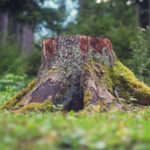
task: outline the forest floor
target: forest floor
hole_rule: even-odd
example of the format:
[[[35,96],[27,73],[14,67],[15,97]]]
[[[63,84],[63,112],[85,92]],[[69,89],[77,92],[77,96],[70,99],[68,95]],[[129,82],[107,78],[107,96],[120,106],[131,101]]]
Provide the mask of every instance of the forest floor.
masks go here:
[[[1,111],[0,116],[0,150],[56,150],[87,150],[91,149],[104,150],[146,150],[150,149],[150,107],[135,107],[131,109],[133,110],[123,111],[124,110],[109,111],[101,113],[94,111],[81,111],[77,113],[70,111],[69,113],[59,112],[52,113],[50,112],[40,113],[42,112],[35,112],[24,114],[16,114],[6,111]],[[17,91],[26,86],[26,76],[15,76],[10,74],[3,76],[0,80],[1,89],[0,96],[0,105],[6,101],[17,92]]]

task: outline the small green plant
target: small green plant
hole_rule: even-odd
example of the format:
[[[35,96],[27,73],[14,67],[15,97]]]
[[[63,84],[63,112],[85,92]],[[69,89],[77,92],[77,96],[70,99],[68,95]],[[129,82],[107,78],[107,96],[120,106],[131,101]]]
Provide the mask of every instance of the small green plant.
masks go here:
[[[21,57],[21,49],[20,51],[19,46],[8,42],[5,44],[1,44],[0,42],[0,62],[1,60],[0,67],[0,75],[2,75],[6,73],[19,73],[21,74],[22,67],[21,67],[23,63],[23,61]]]
[[[148,66],[150,65],[149,50],[149,42],[147,32],[149,32],[148,29],[139,28],[137,33],[137,37],[135,41],[131,41],[130,46],[130,47],[132,50],[132,60],[130,61],[131,67],[131,68],[135,74],[137,78],[138,78],[142,81],[146,81],[145,80],[144,78],[148,76]]]
[[[58,105],[52,105],[53,108],[57,110],[61,110],[65,107],[61,104],[56,104]]]
[[[123,103],[125,102],[125,99],[123,98],[119,98],[120,102]]]
[[[137,99],[132,96],[128,98],[130,99],[128,100],[133,101],[137,101]]]
[[[23,76],[17,75],[15,75],[11,73],[4,75],[0,78],[0,105],[1,105],[6,101],[16,94],[17,92],[26,87],[29,80],[26,75],[21,75]]]
[[[19,45],[13,44],[8,42],[5,44],[1,44],[0,42],[0,62],[1,60],[0,67],[0,76],[4,76],[3,75],[8,73],[12,73],[20,75],[24,75],[25,74],[31,77],[36,76],[39,69],[40,65],[41,54],[39,50],[40,50],[40,46],[35,46],[32,52],[25,54],[27,55],[22,55],[22,51]]]

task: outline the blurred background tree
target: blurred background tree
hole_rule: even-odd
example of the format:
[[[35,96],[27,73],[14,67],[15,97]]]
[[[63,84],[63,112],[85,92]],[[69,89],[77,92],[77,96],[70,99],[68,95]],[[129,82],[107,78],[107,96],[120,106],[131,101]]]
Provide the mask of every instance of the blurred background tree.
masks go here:
[[[0,68],[0,75],[10,72],[20,74],[26,74],[31,77],[36,75],[39,68],[40,62],[40,50],[41,46],[39,41],[36,39],[40,39],[44,36],[40,36],[36,33],[42,33],[42,35],[47,32],[49,37],[52,36],[64,35],[73,34],[80,34],[98,36],[108,37],[111,41],[114,49],[118,57],[122,62],[133,70],[137,77],[142,78],[146,83],[148,80],[148,71],[150,77],[149,61],[148,61],[150,49],[148,41],[143,43],[139,37],[143,38],[147,41],[149,40],[149,31],[146,27],[150,25],[150,0],[54,0],[1,0],[0,3],[0,61],[1,59]],[[147,62],[144,66],[143,73],[138,74],[137,67],[135,68],[136,64],[138,60],[139,54],[143,54],[141,58]],[[70,3],[77,14],[69,18],[71,12],[68,12]],[[141,34],[138,27],[145,28],[147,29]],[[50,4],[49,8],[47,4]]]
[[[36,32],[40,32],[41,26],[43,27],[41,28],[47,28],[57,35],[61,34],[63,27],[63,22],[66,18],[66,14],[65,0],[56,0],[55,2],[58,7],[56,8],[43,6],[45,1],[47,0],[3,0],[1,1],[0,2],[0,49],[1,47],[0,54],[1,59],[0,70],[0,74],[11,72],[17,73],[21,72],[22,73],[26,73],[31,76],[36,75],[40,62],[40,45],[34,43],[34,33]]]

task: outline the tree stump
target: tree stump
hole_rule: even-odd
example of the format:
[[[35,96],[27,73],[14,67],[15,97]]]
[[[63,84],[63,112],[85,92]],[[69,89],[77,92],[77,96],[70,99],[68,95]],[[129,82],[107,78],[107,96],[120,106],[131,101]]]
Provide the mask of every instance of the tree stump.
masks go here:
[[[99,109],[104,106],[108,109],[113,108],[121,108],[122,106],[119,99],[122,98],[129,101],[130,99],[134,97],[136,103],[146,105],[150,105],[150,88],[143,83],[136,79],[133,73],[118,60],[113,50],[112,45],[109,39],[105,38],[88,36],[74,35],[72,36],[62,36],[51,38],[43,39],[42,55],[41,66],[36,80],[32,82],[29,86],[3,105],[0,109],[8,109],[15,110],[19,112],[23,112],[29,110],[40,110],[51,109],[50,104],[57,106],[60,104],[62,105],[64,110],[73,110],[77,111],[85,108],[90,105]]]

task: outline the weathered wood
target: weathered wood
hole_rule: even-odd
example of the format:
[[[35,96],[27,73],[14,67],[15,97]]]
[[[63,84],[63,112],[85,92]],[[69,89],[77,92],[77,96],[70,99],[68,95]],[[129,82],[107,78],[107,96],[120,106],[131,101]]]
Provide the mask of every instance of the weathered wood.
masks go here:
[[[32,91],[27,94],[23,100],[25,103],[40,102],[44,102],[44,100],[51,99],[55,104],[59,103],[64,105],[64,108],[77,110],[83,108],[83,99],[84,91],[87,90],[91,91],[92,95],[91,96],[91,103],[97,105],[98,103],[97,101],[100,99],[108,103],[110,103],[115,99],[105,86],[99,84],[90,77],[88,75],[87,79],[85,74],[83,78],[83,71],[82,67],[92,59],[98,59],[98,61],[106,63],[108,67],[112,66],[116,59],[116,57],[113,51],[112,46],[109,39],[105,38],[85,36],[75,35],[77,36],[59,36],[61,37],[43,39],[42,58],[41,67],[38,74],[37,81],[36,80],[37,85]],[[81,76],[82,73],[82,78]],[[82,84],[81,82],[82,79]]]
[[[25,110],[27,105],[33,103],[44,103],[47,101],[51,101],[55,105],[62,104],[64,110],[74,110],[78,111],[90,105],[95,106],[106,107],[107,109],[112,108],[121,108],[122,106],[119,100],[119,96],[128,100],[132,96],[136,98],[138,103],[146,105],[150,103],[150,89],[143,83],[137,80],[132,72],[118,61],[112,47],[110,40],[106,38],[88,36],[74,35],[72,36],[62,36],[51,38],[47,38],[43,39],[42,55],[41,66],[35,84],[31,90],[26,89],[27,93],[23,92],[18,99],[19,99],[19,103],[17,105],[17,99],[13,102],[9,102],[2,107],[4,108],[8,108],[8,104],[13,104],[12,108],[16,109],[16,108]],[[114,92],[117,86],[121,89]],[[116,98],[116,92],[118,93]],[[41,105],[40,108],[41,111]]]
[[[97,37],[83,36],[78,35],[76,36],[68,36],[53,38],[48,38],[43,40],[43,44],[42,55],[43,53],[41,67],[38,75],[38,79],[46,72],[51,68],[60,67],[67,68],[67,63],[69,63],[69,68],[67,69],[73,69],[70,71],[76,71],[74,67],[79,66],[93,57],[99,57],[100,61],[103,61],[108,64],[108,66],[114,65],[113,64],[116,59],[115,54],[112,49],[112,46],[109,40],[110,39]]]

